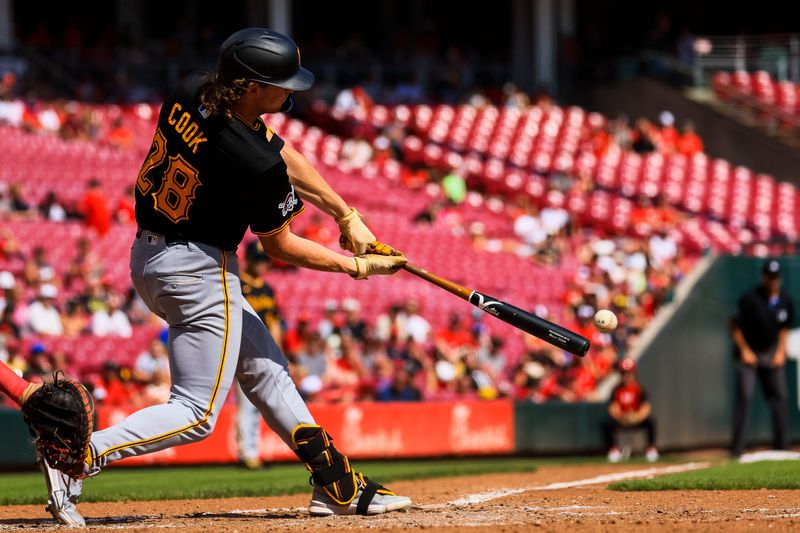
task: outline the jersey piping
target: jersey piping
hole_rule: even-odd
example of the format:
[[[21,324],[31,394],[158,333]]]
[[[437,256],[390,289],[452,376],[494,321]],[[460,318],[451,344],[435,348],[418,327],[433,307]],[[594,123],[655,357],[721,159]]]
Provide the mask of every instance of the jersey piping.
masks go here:
[[[279,227],[275,229],[268,232],[258,232],[252,231],[253,234],[260,236],[267,236],[275,234],[280,232],[289,225],[292,220],[298,215],[304,211],[305,207],[303,204],[300,209],[292,214],[289,219],[288,219]]]

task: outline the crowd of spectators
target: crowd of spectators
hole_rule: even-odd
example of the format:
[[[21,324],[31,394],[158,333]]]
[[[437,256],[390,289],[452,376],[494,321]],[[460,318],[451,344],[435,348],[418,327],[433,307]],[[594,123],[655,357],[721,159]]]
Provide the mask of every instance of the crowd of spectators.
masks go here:
[[[625,356],[658,308],[671,301],[673,288],[687,274],[696,258],[680,247],[675,233],[688,214],[665,202],[662,196],[635,198],[631,216],[631,232],[625,235],[581,224],[562,204],[537,205],[524,194],[509,198],[486,196],[486,204],[493,204],[511,220],[512,232],[488,235],[480,218],[466,216],[459,206],[473,193],[462,167],[433,168],[428,165],[404,161],[403,144],[410,135],[426,135],[393,122],[380,130],[359,121],[349,122],[338,117],[365,116],[374,102],[358,87],[342,91],[333,106],[315,117],[323,128],[330,123],[323,114],[331,114],[345,140],[342,155],[354,169],[392,159],[401,161],[400,184],[425,190],[434,196],[429,206],[413,216],[416,223],[448,226],[455,235],[468,235],[478,252],[512,252],[545,266],[558,267],[564,258],[578,257],[579,270],[563,300],[570,327],[593,340],[593,349],[588,357],[580,361],[532,338],[526,339],[529,348],[513,366],[492,374],[482,367],[472,376],[475,383],[490,383],[484,394],[503,394],[540,401],[556,398],[564,400],[592,399],[597,383],[610,372],[614,360]],[[702,141],[688,121],[678,131],[673,114],[665,110],[656,122],[641,118],[632,123],[625,115],[610,121],[586,121],[581,142],[599,158],[612,148],[644,154],[651,152],[691,155],[704,151]],[[472,106],[496,105],[524,110],[534,105],[547,110],[555,104],[546,94],[529,95],[508,83],[499,102],[494,103],[486,98],[472,98]],[[546,197],[563,196],[576,189],[588,194],[597,187],[590,176],[553,172],[546,176]],[[598,333],[591,322],[596,309],[611,308],[620,318],[620,327],[612,336]],[[436,364],[417,373],[423,376],[436,376]],[[438,380],[419,377],[421,388],[434,383]],[[470,369],[472,358],[465,356],[461,367]],[[435,345],[434,362],[441,346]],[[547,308],[536,310],[547,317]],[[474,185],[482,192],[480,180]]]
[[[281,321],[281,342],[299,391],[309,402],[406,401],[504,397],[537,402],[593,400],[597,384],[612,371],[615,361],[625,356],[660,306],[670,301],[675,285],[691,268],[692,258],[685,255],[672,233],[683,215],[657,198],[638,198],[632,225],[651,227],[645,235],[615,235],[582,225],[562,206],[538,206],[521,199],[486,198],[499,206],[511,229],[507,234],[487,234],[481,220],[465,215],[461,207],[474,192],[460,169],[403,164],[400,185],[435,193],[429,208],[409,215],[419,224],[445,224],[458,236],[468,236],[478,252],[510,252],[555,269],[568,257],[578,262],[562,301],[564,325],[588,337],[594,346],[586,358],[577,358],[528,335],[522,353],[512,353],[482,312],[451,315],[441,329],[431,326],[418,300],[397,301],[376,317],[365,317],[357,300],[327,301],[323,317],[300,314],[293,322]],[[41,245],[25,255],[12,232],[0,226],[0,263],[13,258],[24,267],[16,271],[0,269],[0,357],[30,380],[47,379],[55,369],[75,369],[76,377],[86,382],[99,405],[138,407],[167,400],[169,393],[169,368],[163,327],[131,289],[121,291],[106,279],[103,258],[92,251],[88,235],[105,235],[113,224],[133,224],[133,190],[114,206],[105,198],[101,182],[90,180],[84,196],[76,202],[63,201],[55,190],[34,206],[14,183],[0,183],[0,221],[10,217],[60,222],[81,221],[85,228],[67,268],[59,275]],[[215,56],[222,36],[208,27],[194,34],[180,30],[146,49],[113,26],[90,43],[79,24],[67,21],[58,33],[44,23],[22,36],[23,42],[44,52],[68,70],[79,73],[72,100],[43,99],[56,84],[44,85],[6,73],[0,81],[0,123],[30,131],[127,150],[134,147],[137,132],[120,108],[79,103],[90,101],[129,103],[160,100],[164,88],[151,77],[169,72],[161,78],[173,82],[184,72]],[[312,119],[315,100],[342,114],[374,103],[407,104],[438,102],[523,109],[535,104],[546,111],[556,103],[545,90],[530,94],[511,83],[476,85],[474,53],[455,46],[444,48],[436,41],[395,42],[392,49],[405,71],[391,80],[375,68],[375,51],[354,35],[337,44],[309,41],[306,56],[339,65],[335,76],[321,76],[313,91],[298,96],[300,116]],[[586,124],[581,140],[599,157],[613,149],[693,155],[703,151],[703,142],[688,121],[678,125],[672,113],[665,112],[655,121],[621,115],[613,120]],[[150,340],[129,366],[110,360],[88,373],[72,364],[75,354],[48,348],[48,339],[110,336],[128,339],[142,325],[153,331]],[[354,169],[389,160],[403,162],[403,142],[409,133],[392,123],[379,131],[355,128],[345,134],[342,156]],[[548,193],[563,194],[576,187],[589,192],[594,185],[587,177],[553,173],[547,177]],[[621,323],[612,335],[598,332],[591,321],[595,310],[613,309]],[[337,237],[320,218],[305,225],[304,235],[324,245],[335,244]],[[153,105],[132,105],[135,119],[153,122]],[[539,305],[534,312],[547,318],[555,311]],[[95,75],[112,64],[115,76]]]
[[[703,141],[695,131],[693,123],[687,119],[678,130],[675,124],[675,117],[671,112],[665,111],[660,114],[657,122],[644,118],[638,118],[632,123],[627,115],[621,115],[605,124],[600,124],[587,128],[585,134],[590,140],[593,149],[596,155],[600,156],[606,153],[610,146],[614,145],[624,150],[631,150],[639,154],[644,154],[655,152],[666,154],[678,153],[689,156],[704,152]]]
[[[479,311],[468,316],[452,313],[445,328],[433,329],[417,301],[398,302],[370,322],[363,316],[358,300],[326,301],[324,315],[316,320],[302,313],[294,324],[284,323],[283,347],[290,363],[290,371],[302,395],[309,401],[333,402],[372,399],[378,401],[405,401],[474,398],[491,399],[501,397],[528,398],[537,401],[558,398],[564,400],[591,399],[593,384],[605,374],[615,356],[609,339],[594,338],[597,348],[583,364],[531,337],[526,342],[528,353],[522,358],[504,352],[504,339],[493,334]],[[46,348],[49,337],[112,336],[129,337],[132,325],[152,321],[132,291],[127,295],[120,294],[85,272],[77,278],[86,281],[86,289],[65,300],[59,298],[58,285],[65,285],[65,280],[54,279],[44,250],[38,247],[25,265],[23,277],[5,270],[0,275],[3,291],[0,325],[0,357],[29,380],[48,379],[54,369],[76,369],[70,360],[73,354]],[[163,332],[157,333],[131,366],[122,366],[112,359],[90,373],[74,375],[88,384],[98,404],[112,406],[138,406],[165,401],[169,392],[169,370]],[[588,330],[585,313],[579,312],[572,327]],[[39,339],[24,354],[21,350],[23,335]],[[75,262],[80,264],[83,253],[77,249]],[[576,388],[562,381],[576,380]],[[32,291],[30,301],[21,296]],[[152,322],[154,332],[160,324]]]
[[[83,371],[74,364],[74,355],[59,348],[48,349],[50,339],[73,339],[89,336],[131,338],[137,326],[160,328],[159,322],[149,311],[131,288],[121,288],[108,277],[106,260],[92,249],[91,241],[106,234],[113,224],[131,224],[133,220],[133,192],[112,205],[104,193],[99,180],[89,179],[84,195],[71,202],[61,201],[54,190],[36,204],[24,198],[17,184],[0,183],[0,221],[45,221],[80,224],[81,234],[74,242],[73,254],[66,264],[54,265],[45,242],[21,244],[11,225],[0,227],[0,345],[0,360],[6,362],[26,378],[35,381],[50,378],[54,369]],[[98,386],[97,401],[118,397],[117,392],[109,393],[107,384],[114,361],[101,375],[75,375],[88,381],[89,386]],[[123,369],[116,369],[124,377]]]
[[[309,401],[331,402],[356,400],[401,401],[508,397],[536,402],[594,400],[597,384],[613,370],[614,362],[626,354],[661,305],[670,302],[675,284],[689,271],[692,263],[668,234],[657,232],[648,238],[599,235],[588,228],[577,228],[569,238],[560,233],[568,222],[555,226],[580,263],[562,298],[566,326],[590,339],[593,347],[584,359],[574,357],[532,336],[525,336],[523,353],[507,353],[504,338],[492,333],[492,324],[479,309],[467,314],[452,313],[443,327],[432,327],[416,299],[395,303],[371,321],[362,314],[358,300],[326,301],[324,315],[316,320],[302,313],[283,335],[284,350],[290,362],[290,371],[302,395]],[[612,309],[621,321],[613,334],[600,333],[592,324],[595,311],[602,308]],[[542,317],[551,317],[551,310],[539,305],[534,311]]]
[[[654,235],[649,242],[632,238],[601,238],[588,232],[577,254],[581,266],[563,301],[570,314],[568,326],[592,339],[594,347],[587,359],[576,359],[532,337],[526,338],[524,355],[504,353],[504,339],[492,334],[480,311],[468,316],[451,315],[445,328],[433,330],[416,301],[397,302],[370,323],[361,314],[357,300],[327,301],[324,315],[317,322],[302,314],[294,324],[284,324],[283,346],[300,391],[310,401],[344,401],[356,399],[440,399],[458,397],[494,398],[499,397],[527,398],[534,401],[591,399],[596,383],[608,373],[618,353],[624,352],[660,304],[669,299],[669,290],[687,267],[678,260],[679,251],[667,236]],[[131,335],[131,326],[152,319],[132,291],[124,296],[102,282],[103,260],[93,254],[86,238],[77,241],[75,255],[62,279],[56,278],[45,249],[37,246],[25,261],[21,276],[5,270],[0,276],[3,288],[2,317],[3,358],[29,379],[43,378],[55,368],[68,368],[70,353],[50,353],[38,342],[27,354],[17,351],[22,336]],[[132,368],[121,368],[112,360],[91,380],[98,402],[112,404],[162,398],[168,379],[163,340],[154,340]],[[597,334],[591,322],[595,308],[614,308],[622,322],[615,335]],[[577,241],[563,233],[569,215],[560,211],[550,214],[543,212],[547,227],[555,231],[552,236],[566,247]],[[11,234],[4,234],[2,250],[7,257],[20,248]],[[306,235],[327,244],[322,224],[308,226]],[[536,218],[531,213],[518,217],[516,227],[536,226],[523,218]],[[60,287],[75,295],[67,299],[58,299]],[[548,309],[535,309],[541,316],[548,316]]]
[[[510,397],[535,401],[559,400],[592,400],[596,384],[609,373],[615,360],[625,354],[659,306],[670,299],[670,291],[691,266],[669,231],[681,219],[676,210],[642,199],[633,216],[655,228],[648,236],[607,235],[594,228],[581,226],[564,207],[541,207],[523,200],[491,199],[508,219],[511,231],[503,235],[485,235],[479,218],[465,216],[461,207],[473,192],[457,170],[405,166],[402,186],[436,191],[431,209],[411,215],[417,223],[446,224],[457,235],[467,235],[479,252],[509,251],[545,265],[559,267],[564,257],[578,257],[579,268],[564,297],[565,325],[590,337],[594,347],[585,359],[574,358],[532,337],[525,338],[525,353],[506,353],[504,339],[493,334],[481,314],[449,316],[447,327],[434,331],[416,301],[398,302],[373,321],[361,316],[358,301],[328,302],[325,316],[318,321],[302,314],[295,323],[284,323],[282,343],[299,390],[309,401],[398,400]],[[0,353],[28,377],[46,375],[52,368],[61,367],[70,354],[49,354],[42,343],[36,353],[20,353],[13,348],[22,335],[47,336],[113,335],[127,337],[135,326],[153,319],[132,291],[122,294],[103,280],[103,259],[94,256],[86,238],[77,241],[75,256],[60,279],[48,263],[46,250],[39,248],[25,259],[24,276],[6,271],[0,277],[4,284],[3,335],[5,351]],[[0,189],[0,216],[82,221],[88,234],[104,234],[112,224],[133,222],[133,191],[115,206],[109,204],[98,181],[89,180],[84,196],[74,203],[60,201],[55,191],[34,207],[13,184]],[[99,402],[134,401],[163,398],[169,378],[163,371],[145,380],[142,368],[156,365],[152,357],[127,369],[112,361],[91,378]],[[342,156],[355,168],[372,160],[402,160],[401,145],[407,132],[391,126],[374,137],[354,135],[346,138]],[[634,150],[641,141],[623,121],[610,121],[600,130],[586,132],[601,150],[613,144]],[[680,150],[680,139],[667,119],[661,125],[643,128],[654,150]],[[596,309],[610,308],[620,316],[620,328],[612,335],[597,333],[591,319]],[[532,97],[510,85],[501,104],[511,106],[550,105],[545,95]],[[329,226],[313,215],[303,235],[328,246],[337,240]],[[554,174],[547,179],[550,190],[563,193],[571,187],[592,188],[592,184],[575,176]],[[0,253],[20,254],[12,234],[3,232]],[[151,343],[149,353],[163,353],[163,339],[160,348]],[[546,317],[552,311],[541,307],[536,312]]]
[[[450,316],[446,327],[433,329],[418,301],[397,302],[371,321],[362,315],[358,300],[326,301],[324,315],[316,320],[304,313],[293,323],[283,322],[283,347],[299,390],[308,401],[397,400],[422,400],[509,397],[534,401],[561,400],[565,401],[592,400],[597,383],[608,374],[619,354],[624,354],[660,304],[669,301],[671,289],[689,267],[668,235],[655,235],[648,240],[630,237],[601,237],[584,228],[572,228],[566,211],[530,211],[517,217],[515,227],[520,237],[508,237],[524,247],[525,231],[544,221],[550,247],[576,251],[580,266],[563,299],[568,318],[566,325],[592,339],[593,349],[585,359],[575,358],[533,337],[526,337],[524,354],[506,353],[504,338],[494,335],[482,312]],[[2,300],[2,357],[29,379],[43,379],[55,368],[69,368],[69,353],[47,351],[42,343],[36,343],[28,354],[17,349],[24,334],[40,337],[94,335],[130,336],[132,326],[153,319],[132,292],[121,294],[102,282],[102,259],[93,255],[86,239],[80,239],[65,276],[56,278],[45,249],[37,247],[26,261],[21,277],[7,271],[0,273],[4,296]],[[91,376],[79,376],[88,381],[99,404],[120,405],[162,401],[168,394],[168,368],[163,338],[155,338],[131,367],[121,367],[113,360]],[[598,308],[610,308],[618,314],[621,324],[613,335],[598,333],[591,320]],[[305,234],[327,245],[331,241],[322,224],[311,223]],[[13,254],[19,247],[8,233],[3,240],[3,250]],[[58,300],[60,288],[68,288],[73,297]],[[550,313],[545,307],[535,311],[546,318]]]
[[[124,117],[122,108],[107,105],[100,113],[98,107],[72,100],[55,99],[49,100],[25,98],[19,89],[17,79],[13,74],[5,73],[0,80],[0,125],[6,124],[26,131],[47,134],[56,134],[64,140],[81,140],[91,142],[101,146],[109,146],[124,149],[132,148],[135,140],[135,132],[130,126],[130,121]],[[153,119],[153,107],[148,104],[140,104],[132,107],[138,119]]]

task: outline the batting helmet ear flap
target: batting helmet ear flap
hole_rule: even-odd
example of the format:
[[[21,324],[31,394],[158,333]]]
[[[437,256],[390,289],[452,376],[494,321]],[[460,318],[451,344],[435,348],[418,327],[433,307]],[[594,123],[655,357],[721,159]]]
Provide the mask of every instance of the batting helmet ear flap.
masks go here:
[[[293,97],[290,94],[283,103],[280,109],[278,110],[283,113],[284,113],[288,112],[293,109],[294,105]]]

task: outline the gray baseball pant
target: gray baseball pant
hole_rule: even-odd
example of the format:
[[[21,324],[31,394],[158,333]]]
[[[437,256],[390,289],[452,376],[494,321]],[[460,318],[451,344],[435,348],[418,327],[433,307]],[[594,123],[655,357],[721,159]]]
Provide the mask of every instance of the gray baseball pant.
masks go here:
[[[167,448],[198,441],[211,434],[235,375],[247,397],[259,411],[271,429],[292,448],[291,433],[299,424],[314,424],[314,420],[289,375],[287,360],[265,326],[241,294],[236,253],[192,241],[167,243],[163,236],[143,230],[133,243],[130,263],[133,286],[152,312],[164,319],[169,325],[168,345],[172,383],[170,399],[166,404],[148,407],[134,413],[117,425],[94,433],[91,441],[94,466],[100,467],[126,457],[151,453]]]

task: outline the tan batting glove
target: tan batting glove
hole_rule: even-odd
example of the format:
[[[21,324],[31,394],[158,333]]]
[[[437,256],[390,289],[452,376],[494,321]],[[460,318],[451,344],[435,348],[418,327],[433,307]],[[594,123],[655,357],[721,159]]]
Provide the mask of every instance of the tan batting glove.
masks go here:
[[[406,257],[400,252],[380,242],[374,241],[369,244],[370,251],[375,253],[354,256],[357,272],[353,277],[358,280],[366,279],[371,275],[391,275],[397,272],[401,267],[407,263]]]
[[[340,230],[341,235],[339,241],[342,248],[351,252],[357,255],[361,255],[365,254],[370,243],[376,241],[376,237],[363,222],[363,217],[355,208],[351,208],[350,212],[336,220]]]

